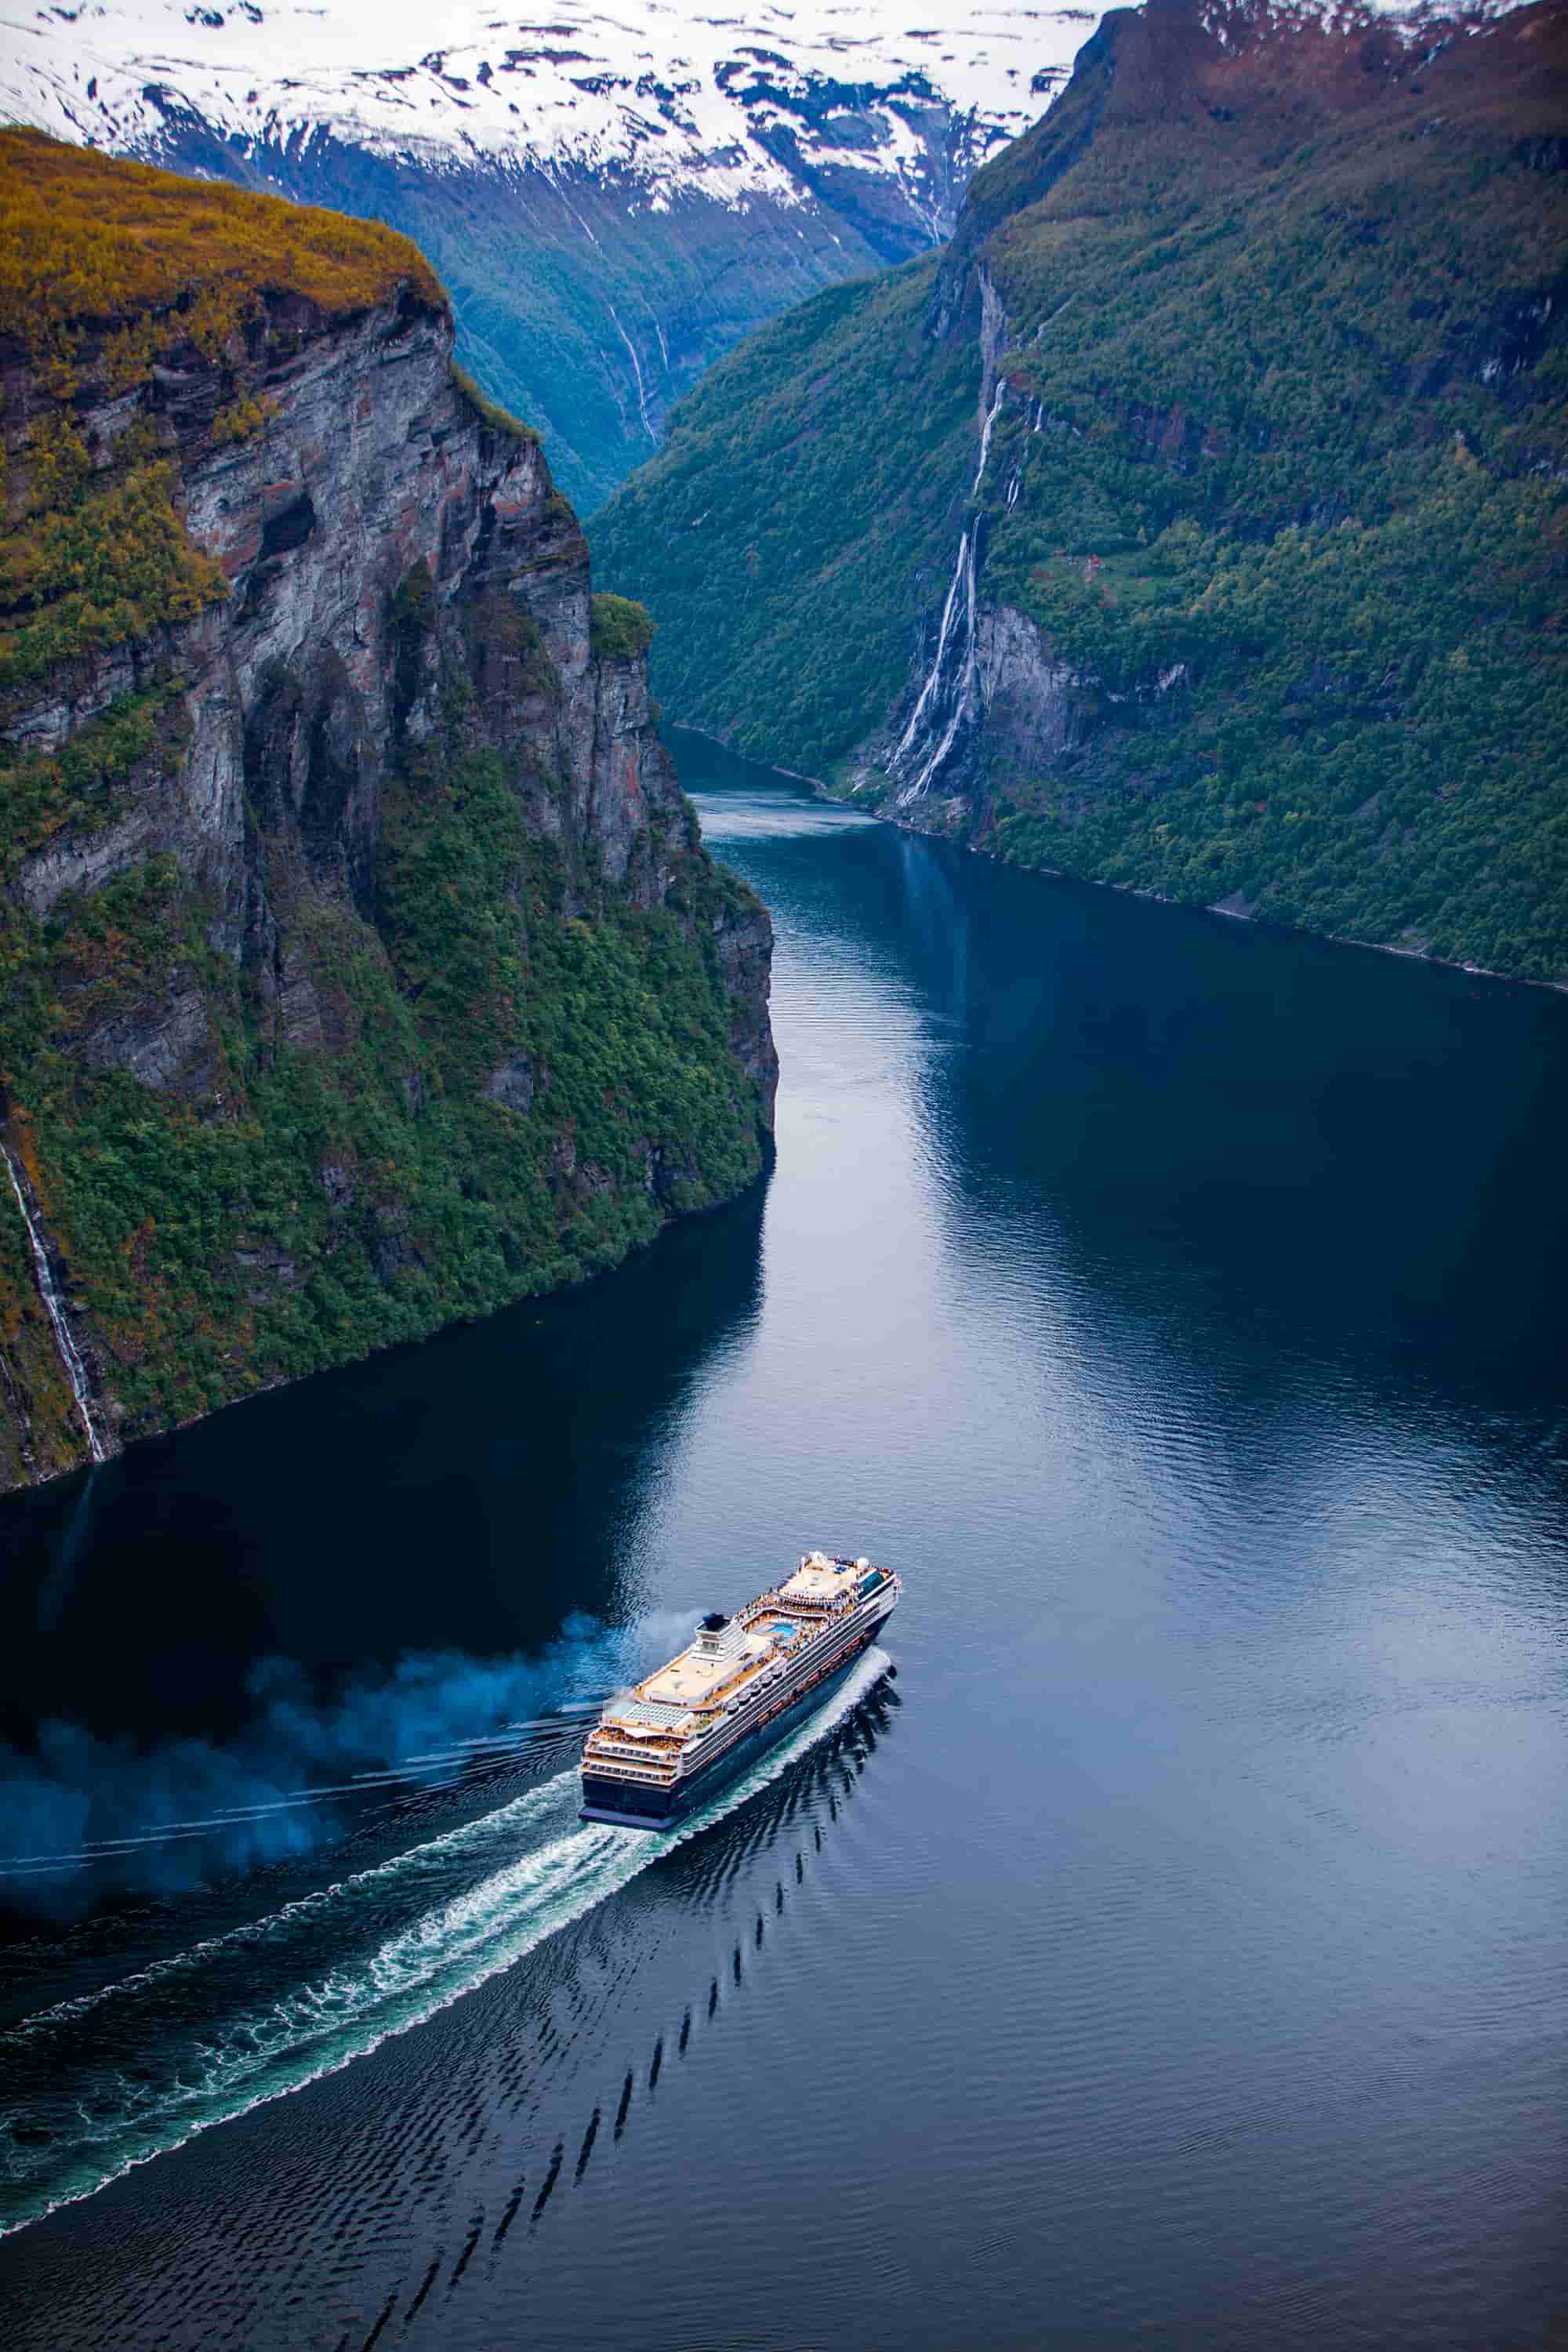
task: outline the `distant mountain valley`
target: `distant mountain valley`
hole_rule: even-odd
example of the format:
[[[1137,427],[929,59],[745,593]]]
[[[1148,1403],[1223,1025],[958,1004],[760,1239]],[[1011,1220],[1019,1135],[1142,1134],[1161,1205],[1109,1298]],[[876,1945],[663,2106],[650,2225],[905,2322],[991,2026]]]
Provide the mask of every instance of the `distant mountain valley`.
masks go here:
[[[1563,2],[1447,17],[1154,0],[1106,16],[1043,119],[974,175],[952,243],[937,255],[815,297],[732,352],[674,412],[666,443],[596,519],[595,551],[607,578],[656,614],[655,685],[671,715],[914,824],[1030,866],[1534,980],[1568,984],[1568,20]]]
[[[553,474],[580,509],[589,511],[657,445],[669,404],[745,333],[817,289],[928,251],[951,234],[971,174],[1036,118],[1095,16],[1079,10],[921,7],[908,29],[817,0],[805,11],[761,5],[751,18],[638,1],[613,12],[563,0],[538,21],[497,19],[487,7],[426,13],[335,0],[328,6],[100,0],[92,5],[47,9],[8,27],[0,69],[0,114],[79,142],[383,221],[414,236],[440,273],[455,304],[461,356],[493,396],[542,429]]]

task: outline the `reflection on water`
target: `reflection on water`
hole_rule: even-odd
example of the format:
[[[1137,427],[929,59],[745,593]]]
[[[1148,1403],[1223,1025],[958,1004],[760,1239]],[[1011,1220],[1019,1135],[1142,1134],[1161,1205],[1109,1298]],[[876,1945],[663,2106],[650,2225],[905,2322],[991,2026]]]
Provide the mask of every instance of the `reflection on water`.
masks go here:
[[[244,1738],[257,1660],[294,1661],[322,1707],[411,1650],[497,1660],[538,1652],[580,1611],[613,1632],[741,1598],[805,1541],[854,1544],[907,1573],[890,1642],[901,1672],[719,1824],[538,1924],[533,1814],[563,1802],[560,1750],[489,1766],[483,1789],[429,1790],[345,1846],[13,1958],[13,2014],[155,1964],[117,2083],[86,2099],[91,2130],[231,2055],[236,2020],[305,2016],[338,2033],[373,1955],[385,2002],[476,1953],[523,1956],[350,2066],[195,2139],[0,2244],[31,2344],[714,2346],[1538,2346],[1568,2292],[1553,2201],[1563,2170],[1560,2037],[1568,1623],[1561,1362],[1568,1252],[1555,1173],[1568,1032],[1559,1001],[1026,877],[889,831],[685,738],[678,754],[710,835],[775,910],[780,1159],[771,1184],[589,1291],[263,1401],[110,1465],[62,1579],[71,1490],[15,1505],[13,1713],[37,1689],[104,1738]],[[265,1958],[225,1943],[225,1990],[181,1958],[200,1940],[261,1928]],[[82,2126],[46,2116],[58,2142],[23,2148],[28,2178],[65,2177]],[[264,1922],[353,1878],[370,1895],[293,1913],[281,1943]],[[572,1863],[568,1820],[542,1849]]]
[[[744,1344],[760,1307],[760,1190],[706,1224],[682,1227],[614,1279],[263,1397],[132,1451],[100,1469],[0,1504],[0,1523],[14,1571],[0,1594],[0,1730],[56,1711],[82,1716],[97,1732],[141,1737],[153,1727],[223,1739],[250,1718],[248,1679],[257,1658],[278,1654],[316,1673],[446,1647],[489,1655],[549,1639],[574,1612],[614,1620],[643,1580],[648,1500],[669,1476],[704,1386]]]

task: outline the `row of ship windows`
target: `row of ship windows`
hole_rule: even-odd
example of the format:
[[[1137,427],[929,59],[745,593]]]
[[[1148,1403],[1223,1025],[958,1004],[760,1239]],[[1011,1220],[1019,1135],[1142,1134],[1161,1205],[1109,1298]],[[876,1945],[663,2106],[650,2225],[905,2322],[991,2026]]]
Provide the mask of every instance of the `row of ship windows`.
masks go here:
[[[774,1681],[769,1681],[742,1699],[734,1720],[739,1720],[774,1687]],[[826,1624],[818,1627],[808,1636],[801,1650],[791,1663],[802,1664],[811,1654],[814,1646],[832,1627],[831,1621]],[[702,1744],[715,1737],[731,1718],[722,1717],[709,1731],[700,1735],[694,1746]]]
[[[660,1780],[666,1776],[659,1770],[644,1769],[626,1760],[627,1750],[613,1749],[603,1752],[602,1761],[614,1765],[617,1777]],[[743,1703],[735,1718],[723,1717],[693,1744],[693,1753],[699,1747],[704,1747],[727,1726],[737,1730],[741,1723],[770,1692],[773,1685],[770,1685],[753,1694],[750,1703]],[[801,1664],[821,1633],[830,1630],[829,1625],[818,1629],[818,1634],[809,1638],[800,1658]]]
[[[731,1723],[731,1729],[738,1730],[755,1715],[762,1701],[769,1696],[772,1689],[771,1685],[767,1689],[758,1692],[751,1704],[742,1708]]]
[[[668,1772],[643,1768],[623,1760],[618,1753],[611,1752],[595,1760],[609,1770],[613,1778],[646,1781],[656,1785],[668,1786],[673,1775]]]

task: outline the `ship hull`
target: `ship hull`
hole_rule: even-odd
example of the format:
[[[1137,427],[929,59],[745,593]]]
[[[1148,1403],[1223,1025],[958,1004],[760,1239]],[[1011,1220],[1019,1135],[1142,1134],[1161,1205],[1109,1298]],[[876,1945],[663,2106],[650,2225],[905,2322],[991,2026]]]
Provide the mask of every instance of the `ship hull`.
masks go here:
[[[677,1823],[761,1759],[839,1686],[882,1628],[879,1622],[868,1627],[849,1651],[774,1717],[742,1738],[698,1773],[683,1778],[668,1789],[658,1789],[584,1771],[581,1820],[655,1831]]]

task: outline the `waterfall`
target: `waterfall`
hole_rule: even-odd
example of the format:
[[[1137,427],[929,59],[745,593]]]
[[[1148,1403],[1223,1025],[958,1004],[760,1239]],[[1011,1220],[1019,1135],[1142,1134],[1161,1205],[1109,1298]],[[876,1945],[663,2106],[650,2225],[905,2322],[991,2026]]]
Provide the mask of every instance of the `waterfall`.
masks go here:
[[[100,1436],[89,1402],[86,1370],[69,1328],[44,1241],[16,1164],[6,1148],[0,1143],[0,1157],[4,1157],[16,1202],[28,1237],[37,1287],[50,1319],[57,1346],[88,1441],[91,1460],[98,1463],[107,1459],[107,1450]]]
[[[935,656],[910,717],[894,753],[892,764],[895,771],[914,742],[932,697],[937,690],[945,662],[954,616],[964,583],[970,532],[967,526],[962,536],[956,564],[943,609]]]
[[[912,779],[898,792],[898,804],[903,806],[923,795],[946,765],[962,734],[979,716],[976,574],[984,514],[964,526],[943,608],[935,653],[911,713],[888,764],[888,774],[895,779],[913,768]],[[988,274],[982,268],[982,404],[990,389],[989,405],[984,405],[978,460],[970,493],[971,501],[977,499],[988,461],[994,428],[1006,395],[1007,384],[998,367],[1007,331],[1005,310]],[[1009,508],[1017,499],[1021,478],[1016,471],[1006,496]]]
[[[922,796],[944,766],[965,723],[974,718],[978,688],[976,628],[976,558],[980,530],[978,522],[963,534],[943,615],[936,655],[914,710],[889,765],[896,775],[912,750],[918,758],[923,737],[926,741],[944,720],[935,749],[923,760],[911,782],[898,793],[900,806]]]
[[[637,352],[620,320],[613,303],[607,305],[612,320],[628,352],[635,377],[641,422],[650,440],[657,445],[658,436],[649,416],[643,375]]]
[[[978,463],[970,495],[972,499],[977,496],[987,461],[993,429],[1005,394],[1005,379],[998,375],[992,403],[984,421]]]

